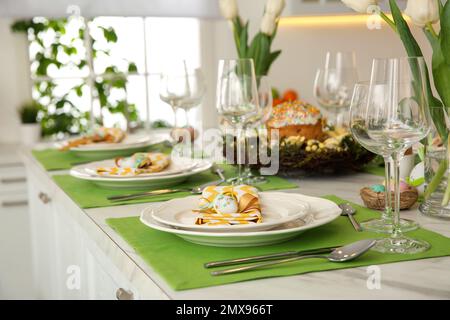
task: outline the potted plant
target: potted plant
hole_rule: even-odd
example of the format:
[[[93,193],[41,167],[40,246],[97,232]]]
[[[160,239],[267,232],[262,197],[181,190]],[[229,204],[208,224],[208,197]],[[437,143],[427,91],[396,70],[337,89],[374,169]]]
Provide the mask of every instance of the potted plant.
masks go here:
[[[40,140],[41,134],[41,125],[39,121],[39,114],[43,107],[35,101],[24,104],[19,110],[19,112],[21,123],[20,127],[22,143],[25,145],[32,145],[36,143]]]
[[[223,17],[231,22],[237,54],[240,59],[250,58],[254,60],[255,72],[256,76],[262,76],[267,75],[272,64],[281,53],[281,50],[271,51],[271,46],[276,33],[280,16],[285,6],[285,0],[268,0],[265,5],[264,12],[261,22],[259,31],[250,42],[248,32],[249,22],[244,22],[239,14],[236,0],[218,0]]]

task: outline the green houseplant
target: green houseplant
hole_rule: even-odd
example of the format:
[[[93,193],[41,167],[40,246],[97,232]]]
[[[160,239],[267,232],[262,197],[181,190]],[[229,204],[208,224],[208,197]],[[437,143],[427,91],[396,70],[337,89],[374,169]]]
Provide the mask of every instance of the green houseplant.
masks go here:
[[[440,98],[433,96],[431,81],[430,77],[426,84],[428,99],[430,106],[430,111],[441,150],[435,168],[430,165],[437,159],[431,159],[429,153],[425,154],[425,166],[427,185],[425,192],[425,201],[420,210],[427,214],[450,217],[450,177],[449,170],[450,149],[448,145],[449,129],[446,117],[450,110],[450,1],[440,0],[408,0],[404,13],[409,17],[415,26],[421,28],[429,42],[433,52],[431,70],[434,86]],[[396,1],[389,0],[389,5],[392,15],[392,19],[380,10],[373,10],[373,6],[377,5],[380,0],[342,0],[347,6],[361,13],[370,13],[377,12],[399,36],[409,57],[423,56],[421,48],[412,33]],[[440,28],[438,32],[434,25],[440,21]]]
[[[83,73],[89,73],[90,68],[87,55],[83,52],[89,50],[94,63],[98,59],[108,59],[111,55],[111,50],[118,40],[118,36],[113,27],[96,24],[96,18],[90,19],[84,19],[79,23],[73,19],[59,18],[51,19],[40,17],[16,21],[10,26],[13,32],[20,33],[27,37],[30,45],[33,49],[30,53],[31,74],[33,78],[33,96],[36,101],[42,104],[41,121],[43,136],[52,136],[77,135],[89,129],[90,113],[80,108],[74,97],[83,98],[90,90],[87,77],[82,77],[70,87],[61,92],[61,87],[58,88],[58,79],[49,77],[49,70],[54,69],[60,70],[69,67],[77,74]],[[100,113],[121,114],[126,119],[128,128],[133,129],[142,125],[138,113],[136,105],[127,101],[127,85],[128,81],[125,73],[132,74],[138,72],[136,64],[131,61],[127,61],[126,69],[120,69],[114,64],[107,64],[101,74],[97,74],[92,84],[92,93],[100,108]],[[102,117],[97,117],[92,121],[101,125]],[[112,90],[120,94],[120,98],[113,98]],[[95,28],[99,30],[95,37],[91,34]],[[89,23],[90,29],[86,28]],[[71,28],[72,32],[68,33]]]
[[[21,106],[21,107],[18,111],[21,123],[20,129],[22,141],[23,145],[32,145],[38,142],[41,136],[41,124],[39,121],[39,117],[42,110],[42,106],[34,101],[31,101]]]

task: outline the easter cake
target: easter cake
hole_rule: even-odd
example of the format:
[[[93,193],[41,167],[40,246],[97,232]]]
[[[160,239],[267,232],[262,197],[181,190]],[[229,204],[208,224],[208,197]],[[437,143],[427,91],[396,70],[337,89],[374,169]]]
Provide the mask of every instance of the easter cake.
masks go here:
[[[307,139],[320,139],[323,134],[323,129],[322,116],[320,110],[306,102],[296,100],[298,101],[291,101],[280,104],[273,107],[272,116],[266,124],[269,130],[277,129],[279,132],[280,139],[292,136],[301,136]]]

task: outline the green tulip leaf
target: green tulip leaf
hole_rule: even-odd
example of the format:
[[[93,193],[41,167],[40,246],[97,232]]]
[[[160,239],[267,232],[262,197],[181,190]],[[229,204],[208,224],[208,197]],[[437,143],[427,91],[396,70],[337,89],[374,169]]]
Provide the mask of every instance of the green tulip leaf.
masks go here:
[[[251,43],[248,52],[248,58],[253,58],[255,67],[255,72],[257,76],[264,75],[265,63],[264,63],[267,58],[265,58],[270,52],[270,46],[268,36],[260,32],[254,37]]]
[[[269,60],[269,64],[272,64],[281,53],[281,50],[276,50],[278,51],[275,51],[271,53],[270,52]]]
[[[440,23],[441,21],[440,41],[442,52],[444,56],[444,58],[447,64],[450,65],[450,1],[447,1],[441,12],[441,16]],[[450,107],[448,104],[447,107]]]
[[[395,0],[389,0],[392,14],[400,37],[402,41],[409,56],[423,56],[421,49],[411,32],[407,23],[403,17],[402,13],[397,4]]]
[[[401,12],[395,0],[389,0],[391,10],[398,33],[402,41],[406,51],[409,57],[423,57],[423,55],[419,45],[412,34],[410,29]],[[448,134],[445,126],[444,119],[439,113],[439,111],[432,111],[431,116],[438,132],[443,137]],[[434,96],[432,90],[428,72],[426,69],[426,84],[425,82],[426,91],[430,105],[437,107],[442,106],[442,102]],[[435,72],[435,62],[433,62],[433,76],[435,81],[436,89],[438,86],[436,83],[436,75],[442,71]],[[412,72],[416,75],[416,79],[419,79],[418,71],[413,68]],[[444,99],[441,93],[438,89],[440,96]],[[439,83],[441,80],[437,79]]]
[[[240,41],[238,56],[241,58],[246,58],[247,56],[248,47],[247,43],[248,41],[248,21],[241,30],[240,32],[239,39],[239,43]]]

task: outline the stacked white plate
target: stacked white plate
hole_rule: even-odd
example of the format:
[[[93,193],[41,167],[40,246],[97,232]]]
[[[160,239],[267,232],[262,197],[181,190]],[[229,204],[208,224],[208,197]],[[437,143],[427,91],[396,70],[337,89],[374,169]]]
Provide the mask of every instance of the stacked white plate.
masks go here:
[[[102,175],[97,173],[97,168],[104,167],[115,167],[114,159],[93,162],[73,167],[69,173],[76,178],[90,181],[102,187],[110,188],[131,189],[151,189],[156,188],[161,189],[178,184],[192,176],[210,169],[212,165],[210,161],[201,159],[183,158],[178,158],[171,161],[171,164],[164,170],[160,172],[141,174],[134,176]]]
[[[160,143],[168,139],[167,134],[155,134],[151,135],[145,134],[137,134],[133,135],[128,135],[124,140],[119,143],[95,143],[69,148],[76,156],[88,159],[111,158],[119,156],[131,155],[136,152],[142,151],[152,145]],[[65,143],[57,143],[56,146],[58,148],[62,147]]]
[[[263,218],[263,223],[253,224],[226,226],[195,225],[195,220],[197,216],[192,210],[197,208],[199,196],[194,196],[171,200],[157,207],[152,206],[143,210],[140,218],[141,222],[153,229],[174,234],[187,241],[204,245],[226,247],[239,247],[269,245],[289,240],[308,230],[321,226],[334,220],[340,215],[341,211],[335,203],[325,199],[306,196],[299,194],[276,192],[261,192],[260,199]]]

